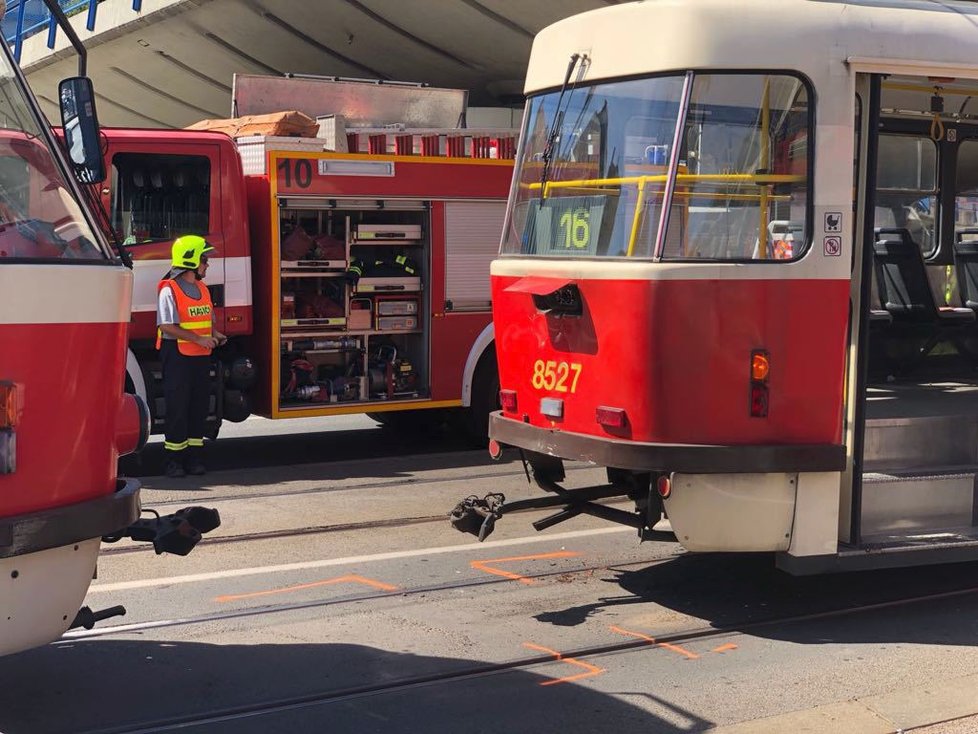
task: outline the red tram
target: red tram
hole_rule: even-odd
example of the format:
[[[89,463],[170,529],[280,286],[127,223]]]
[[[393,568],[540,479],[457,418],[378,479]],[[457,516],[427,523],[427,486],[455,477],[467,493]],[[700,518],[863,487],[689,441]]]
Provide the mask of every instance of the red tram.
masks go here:
[[[651,538],[665,515],[679,543],[693,551],[774,551],[780,566],[795,573],[977,559],[978,549],[978,228],[974,204],[978,190],[978,35],[975,3],[811,2],[804,0],[666,0],[623,4],[563,20],[538,34],[525,81],[528,100],[501,249],[491,271],[502,410],[491,417],[492,447],[517,446],[548,496],[507,504],[497,496],[458,505],[455,525],[485,537],[500,514],[519,507],[559,507],[558,513],[536,524],[539,530],[584,512],[631,526]],[[608,484],[575,489],[563,485],[565,459],[607,466]],[[594,502],[610,496],[634,500],[635,513]]]
[[[81,203],[82,190],[72,173],[93,184],[104,178],[91,85],[83,76],[63,81],[60,90],[71,164],[63,156],[6,45],[0,43],[0,76],[5,92],[0,97],[0,323],[0,656],[50,642],[74,624],[88,626],[107,615],[80,609],[95,571],[101,539],[127,536],[154,542],[158,552],[188,553],[204,532],[219,524],[216,512],[197,508],[155,520],[140,520],[139,482],[116,478],[118,456],[141,449],[149,434],[149,412],[142,400],[122,392],[133,273],[114,255]],[[54,2],[47,5],[64,21]]]

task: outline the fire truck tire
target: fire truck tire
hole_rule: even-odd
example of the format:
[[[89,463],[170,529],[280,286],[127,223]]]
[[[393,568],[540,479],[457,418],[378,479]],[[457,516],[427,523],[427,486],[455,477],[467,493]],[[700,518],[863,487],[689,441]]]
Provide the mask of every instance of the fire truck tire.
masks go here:
[[[469,438],[478,445],[484,447],[488,439],[489,414],[500,408],[498,395],[500,390],[498,371],[494,346],[490,345],[480,358],[473,375],[470,405],[463,412],[463,429]]]

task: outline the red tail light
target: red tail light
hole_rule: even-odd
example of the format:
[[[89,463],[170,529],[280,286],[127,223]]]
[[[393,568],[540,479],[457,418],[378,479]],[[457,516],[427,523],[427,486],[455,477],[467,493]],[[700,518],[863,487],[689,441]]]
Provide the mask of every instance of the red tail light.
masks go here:
[[[768,413],[769,396],[767,386],[762,384],[754,384],[751,386],[750,405],[750,415],[753,417],[766,417]]]
[[[662,475],[657,478],[656,488],[658,493],[663,499],[667,499],[671,494],[671,481],[669,475]]]
[[[624,409],[602,406],[596,407],[596,420],[599,424],[607,427],[620,428],[625,428],[627,421],[627,417]]]
[[[771,367],[769,353],[765,350],[753,350],[751,354],[750,371],[750,417],[764,417],[768,416],[769,400],[768,380]]]
[[[21,396],[16,384],[5,381],[0,381],[0,475],[11,474],[16,471],[16,434],[14,430],[19,418],[21,410]]]
[[[499,401],[504,412],[511,413],[515,413],[517,410],[517,393],[513,390],[499,390]]]

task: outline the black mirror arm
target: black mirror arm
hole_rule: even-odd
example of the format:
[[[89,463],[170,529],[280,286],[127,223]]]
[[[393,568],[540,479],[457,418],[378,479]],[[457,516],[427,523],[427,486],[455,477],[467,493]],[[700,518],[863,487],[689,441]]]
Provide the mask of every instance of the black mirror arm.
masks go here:
[[[62,10],[57,0],[44,0],[45,5],[57,21],[59,26],[69,39],[73,47],[79,55],[78,67],[78,76],[86,76],[87,62],[87,51]]]

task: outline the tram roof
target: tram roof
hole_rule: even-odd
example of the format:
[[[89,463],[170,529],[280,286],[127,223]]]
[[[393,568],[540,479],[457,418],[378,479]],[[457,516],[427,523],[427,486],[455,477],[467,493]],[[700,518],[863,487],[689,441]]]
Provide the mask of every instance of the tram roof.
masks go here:
[[[525,84],[525,92],[561,87],[571,54],[587,53],[591,62],[584,81],[689,69],[799,70],[817,84],[842,74],[846,64],[865,70],[978,79],[978,3],[962,0],[698,0],[642,0],[573,16],[542,29],[534,42]]]

